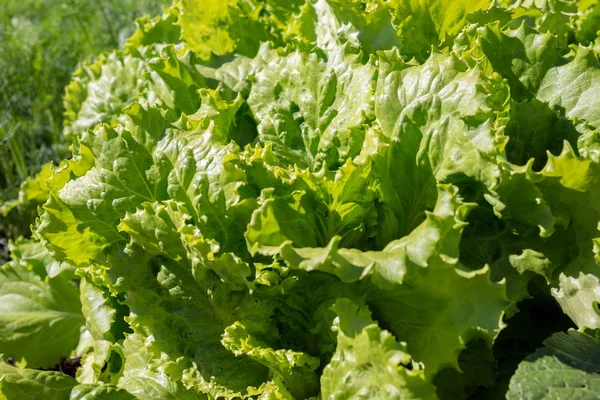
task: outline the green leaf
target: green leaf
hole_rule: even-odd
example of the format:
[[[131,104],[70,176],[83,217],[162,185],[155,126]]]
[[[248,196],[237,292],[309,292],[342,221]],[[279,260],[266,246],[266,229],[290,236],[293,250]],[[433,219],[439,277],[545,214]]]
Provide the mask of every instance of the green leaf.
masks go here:
[[[325,367],[321,380],[322,387],[321,396],[328,398],[357,398],[364,397],[382,399],[436,399],[435,390],[432,384],[426,382],[422,371],[418,369],[409,370],[406,366],[410,361],[410,357],[406,352],[405,343],[398,343],[392,334],[382,329],[371,319],[371,315],[367,307],[357,305],[349,299],[339,298],[333,307],[338,316],[335,321],[334,328],[337,332],[337,348],[330,363]]]
[[[246,327],[238,322],[225,329],[222,341],[222,345],[237,356],[247,356],[272,370],[275,375],[275,380],[281,379],[295,398],[306,398],[315,392],[318,387],[318,379],[315,370],[319,366],[320,360],[305,353],[285,349],[277,350],[270,348],[266,343],[262,343],[259,339],[248,333]]]
[[[276,254],[279,247],[288,241],[297,247],[312,247],[325,246],[333,239],[343,247],[351,247],[357,245],[370,234],[371,217],[375,214],[375,194],[372,181],[370,164],[357,166],[348,161],[335,175],[324,170],[314,174],[306,170],[297,172],[291,177],[294,181],[293,187],[299,188],[288,194],[277,196],[272,188],[264,189],[259,200],[260,207],[255,210],[245,235],[250,252],[254,254],[258,252],[269,255]],[[314,234],[306,235],[307,231]]]
[[[579,327],[598,328],[600,321],[596,304],[600,300],[590,287],[598,278],[598,223],[600,219],[600,211],[597,206],[600,193],[597,188],[600,177],[599,164],[591,160],[578,157],[566,143],[564,149],[560,156],[551,156],[548,163],[542,172],[546,178],[539,184],[546,200],[563,224],[576,232],[573,236],[576,241],[576,255],[561,273],[552,293],[564,310]]]
[[[573,53],[568,63],[549,69],[541,83],[537,94],[537,98],[550,104],[565,108],[566,116],[573,119],[584,120],[594,127],[600,126],[600,115],[598,109],[596,94],[600,80],[600,63],[597,55],[592,49],[584,47],[573,48]]]
[[[541,237],[548,237],[554,233],[555,219],[551,212],[550,207],[546,203],[540,190],[536,187],[535,183],[542,181],[543,177],[535,174],[532,170],[532,162],[521,168],[515,168],[511,170],[508,167],[503,171],[497,186],[493,189],[495,194],[485,196],[489,203],[494,206],[495,213],[505,220],[514,220],[527,225],[536,226],[539,228]],[[546,271],[547,278],[550,279],[552,271]]]
[[[426,59],[430,53],[432,46],[437,46],[447,39],[455,36],[466,23],[467,15],[485,9],[493,3],[488,0],[468,0],[457,3],[450,0],[427,0],[423,1],[411,0],[395,0],[390,4],[395,10],[396,16],[395,20],[399,30],[399,36],[406,38],[400,48],[402,55],[408,59],[415,57],[421,61]]]
[[[505,134],[509,139],[506,149],[506,158],[512,163],[519,165],[525,165],[530,159],[534,159],[532,168],[536,171],[543,169],[548,159],[548,152],[558,156],[562,150],[564,141],[567,140],[573,147],[577,146],[577,139],[581,135],[574,123],[564,116],[564,111],[551,108],[547,104],[535,99],[525,102],[512,102],[510,108],[510,118],[507,124]]]
[[[493,282],[490,278],[490,269],[486,266],[476,271],[466,272],[458,261],[460,237],[465,225],[464,221],[470,207],[461,202],[452,188],[440,187],[436,207],[433,212],[428,212],[425,220],[410,235],[390,243],[384,250],[403,265],[405,272],[400,279],[390,279],[398,268],[390,268],[387,274],[388,282],[385,286],[376,278],[368,290],[367,303],[375,315],[387,322],[387,327],[392,333],[406,342],[409,353],[418,361],[424,363],[426,376],[431,377],[442,368],[447,366],[458,367],[457,360],[460,352],[471,339],[481,338],[490,344],[504,326],[502,317],[512,304],[507,298],[504,283]],[[394,311],[402,309],[401,314]]]
[[[4,363],[0,363],[0,394],[4,395],[7,400],[18,399],[41,399],[70,400],[70,395],[77,382],[72,378],[59,372],[47,371],[40,371],[29,369],[20,369],[8,365]]]
[[[80,330],[84,322],[76,288],[73,283],[61,276],[44,280],[33,272],[18,264],[4,264],[0,271],[0,352],[19,360],[24,357],[28,366],[35,368],[50,368],[59,362],[61,357],[68,357],[77,344]]]
[[[490,64],[492,69],[506,78],[511,88],[511,93],[515,100],[520,101],[535,98],[546,103],[552,108],[563,108],[565,117],[577,121],[586,121],[595,128],[599,122],[593,97],[599,68],[597,53],[590,47],[572,45],[569,53],[563,56],[569,49],[553,31],[548,32],[536,30],[523,20],[517,29],[503,28],[497,24],[489,24],[484,27],[470,29],[455,47],[471,53],[474,62],[480,58],[479,52],[483,53]],[[550,4],[553,13],[560,14],[564,12],[560,10],[567,1],[557,1],[556,11]],[[536,111],[536,118],[543,116],[544,112]],[[541,105],[534,104],[538,110]],[[564,123],[560,130],[565,130]]]
[[[483,52],[489,60],[494,70],[506,78],[511,88],[511,94],[515,100],[529,99],[537,93],[548,70],[559,61],[560,53],[556,37],[549,33],[540,33],[524,22],[516,29],[509,29],[501,30],[498,24],[491,24],[477,30],[477,41]]]
[[[229,103],[222,100],[217,92],[203,91],[203,104],[196,114],[181,119],[181,130],[167,131],[166,136],[158,143],[155,156],[167,181],[167,193],[170,198],[184,204],[186,212],[205,238],[216,240],[222,251],[235,251],[242,255],[245,250],[242,231],[238,227],[247,224],[253,209],[252,201],[244,202],[239,190],[246,180],[246,174],[240,164],[239,147],[230,140],[229,133],[235,128],[234,119],[241,104],[241,97]]]
[[[43,166],[40,172],[34,177],[30,177],[22,183],[19,192],[19,197],[16,201],[5,203],[0,206],[0,215],[7,217],[12,210],[17,207],[28,208],[37,207],[44,203],[49,198],[49,189],[45,182],[52,174],[52,163]]]
[[[505,109],[505,102],[509,94],[504,84],[496,77],[488,78],[480,68],[471,68],[454,54],[433,53],[423,65],[414,66],[404,65],[395,51],[380,55],[376,95],[375,113],[384,135],[407,145],[406,155],[413,159],[419,170],[430,168],[437,182],[450,183],[461,181],[465,176],[492,187],[499,173],[495,158],[502,154],[504,138],[498,135],[496,125],[501,123],[500,119]],[[415,188],[418,194],[427,189]]]
[[[73,277],[75,269],[73,265],[65,262],[60,262],[54,259],[41,242],[31,240],[27,240],[20,238],[14,243],[8,245],[10,250],[12,263],[17,263],[33,271],[42,278],[48,277],[52,279],[60,275],[67,279]]]
[[[561,274],[558,281],[558,287],[555,287],[552,293],[562,307],[564,312],[579,326],[592,328],[600,326],[599,299],[597,289],[600,284],[600,280],[595,272],[596,267],[592,267],[592,273],[582,272],[578,274]]]
[[[204,78],[189,64],[193,63],[194,57],[193,53],[187,53],[181,60],[178,56],[173,46],[169,45],[162,50],[160,58],[152,59],[148,64],[162,79],[172,94],[169,99],[165,99],[169,106],[180,110],[187,114],[192,114],[197,110],[200,104],[200,98],[197,90],[205,86]]]
[[[544,342],[545,347],[539,349],[520,364],[510,383],[510,389],[507,395],[507,399],[552,399],[566,396],[584,399],[594,399],[600,395],[600,342],[584,334],[574,331],[566,333],[556,333]]]
[[[390,242],[382,251],[363,251],[353,248],[340,248],[341,237],[333,236],[325,247],[307,246],[302,245],[313,239],[296,231],[292,238],[299,238],[304,241],[290,239],[284,236],[298,225],[292,223],[288,230],[285,225],[276,225],[280,221],[286,225],[293,220],[289,214],[270,215],[276,208],[265,207],[266,201],[255,213],[247,234],[247,239],[254,249],[268,255],[278,254],[290,267],[310,271],[318,270],[336,275],[345,282],[354,282],[371,275],[375,284],[383,288],[389,288],[393,285],[402,283],[408,268],[411,264],[426,265],[431,257],[436,257],[436,252],[441,251],[450,262],[456,258],[456,245],[458,237],[452,236],[464,227],[460,221],[466,216],[469,207],[461,203],[456,197],[456,189],[442,185],[439,189],[439,197],[435,212],[440,212],[438,216],[428,213],[426,220],[410,234],[398,240]],[[302,210],[292,217],[297,219],[305,214]],[[441,232],[432,234],[439,227]],[[285,201],[286,197],[274,200]],[[255,232],[261,233],[254,237]]]
[[[171,202],[164,204],[156,204],[143,203],[143,210],[139,210],[134,214],[126,214],[119,226],[120,230],[128,233],[132,239],[130,246],[139,245],[150,254],[157,255],[164,255],[174,260],[182,262],[187,261],[198,276],[208,270],[213,270],[226,283],[237,289],[242,289],[247,286],[250,273],[250,266],[233,253],[222,253],[217,255],[220,249],[219,243],[203,236],[201,230],[185,223],[190,217],[182,209],[182,205]]]
[[[399,45],[401,41],[397,34],[393,21],[392,9],[389,4],[378,0],[371,1],[353,0],[341,0],[329,1],[320,0],[303,3],[300,13],[292,16],[285,31],[284,38],[290,40],[302,38],[315,43],[322,49],[330,49],[340,44],[346,44],[357,49],[361,48],[367,54],[371,54],[379,50],[387,50]]]
[[[111,385],[104,384],[100,385],[79,385],[74,387],[71,393],[70,400],[132,400],[136,398],[133,395],[124,390]]]
[[[118,52],[114,52],[106,56],[102,56],[92,63],[85,63],[76,70],[70,83],[67,87],[64,101],[65,109],[64,135],[74,138],[80,136],[100,123],[106,123],[112,125],[118,122],[124,108],[136,99],[145,90],[147,69],[145,60]]]
[[[148,15],[142,16],[136,20],[137,30],[126,40],[125,47],[133,52],[138,51],[143,46],[151,46],[159,44],[174,44],[178,42],[181,34],[181,28],[176,24],[177,18],[177,14],[175,8],[167,8],[163,14],[152,18]]]
[[[309,52],[300,44],[298,49],[271,61],[270,67],[258,72],[247,102],[257,121],[260,141],[272,142],[273,150],[282,165],[296,164],[300,167],[319,168],[323,162],[330,169],[335,169],[360,152],[364,138],[363,126],[373,114],[372,94],[375,69],[369,64],[360,64],[360,55],[353,54],[347,46],[336,46],[327,53],[317,50]]]
[[[29,399],[35,400],[39,399],[68,400],[132,400],[136,398],[124,390],[111,385],[79,385],[76,380],[60,372],[46,371],[39,371],[31,369],[19,369],[0,362],[0,395],[4,395],[6,400]]]
[[[37,228],[37,232],[45,241],[54,258],[61,261],[68,261],[75,265],[88,263],[90,259],[94,259],[110,241],[120,241],[120,237],[114,235],[115,231],[108,225],[100,223],[96,225],[97,232],[92,229],[92,220],[98,219],[96,211],[90,211],[87,207],[97,203],[92,200],[88,204],[86,196],[100,198],[102,192],[97,185],[98,179],[97,169],[93,168],[94,162],[94,155],[88,147],[81,145],[77,154],[70,160],[62,162],[48,181],[48,185],[52,191],[49,199],[44,206]],[[102,218],[109,220],[114,219],[114,209],[108,209],[104,207],[101,211]],[[64,188],[71,199],[66,203],[60,197],[60,193]],[[75,180],[82,185],[77,185],[75,190],[70,190]]]
[[[434,379],[438,397],[443,400],[448,399],[467,399],[469,395],[476,396],[481,392],[482,388],[491,386],[494,382],[496,378],[496,362],[492,350],[484,340],[476,340],[468,343],[466,348],[462,350],[459,356],[459,362],[460,372],[452,368],[447,368],[440,371]],[[501,397],[501,392],[497,394]]]
[[[38,229],[39,235],[49,242],[49,247],[57,259],[70,261],[75,264],[86,263],[91,259],[97,259],[104,249],[112,244],[126,240],[116,229],[119,219],[125,212],[132,211],[143,202],[166,197],[166,183],[153,159],[158,134],[164,134],[164,130],[159,128],[166,126],[164,117],[158,118],[149,111],[145,113],[139,110],[141,106],[129,107],[129,111],[133,116],[129,131],[121,125],[116,129],[107,125],[99,125],[95,131],[89,131],[81,136],[79,150],[81,161],[64,167],[64,174],[69,178],[70,169],[74,169],[84,162],[92,164],[86,170],[76,171],[77,178],[53,187],[53,192],[44,209]],[[135,125],[136,122],[149,125]]]
[[[301,2],[297,1],[289,2],[282,2],[275,0],[260,2],[249,2],[243,3],[236,0],[229,0],[225,3],[213,1],[204,2],[200,4],[197,0],[185,0],[181,2],[178,24],[182,27],[181,37],[186,43],[189,48],[199,54],[202,59],[207,60],[213,55],[218,56],[226,55],[234,51],[248,57],[253,57],[258,49],[260,42],[271,41],[279,42],[281,33],[285,27],[288,17],[299,9]]]
[[[402,135],[402,139],[381,137],[380,131],[370,135],[366,139],[377,145],[372,149],[366,146],[362,155],[366,154],[372,163],[373,177],[377,183],[376,190],[378,201],[376,209],[377,217],[376,235],[374,239],[376,249],[382,249],[390,242],[408,234],[422,222],[425,217],[425,211],[434,208],[437,196],[436,180],[430,165],[418,159],[422,136],[416,131]]]
[[[123,337],[123,331],[127,329],[123,322],[123,314],[125,311],[117,298],[106,291],[84,278],[80,281],[79,289],[82,306],[82,312],[86,320],[86,325],[93,338],[97,340],[108,340],[113,342]]]
[[[91,333],[86,330],[82,335],[76,353],[81,359],[81,366],[77,369],[76,378],[81,384],[96,384],[99,382],[103,382],[116,385],[123,373],[123,351],[120,345],[112,343],[106,340],[95,340]]]
[[[221,63],[216,66],[197,64],[193,66],[206,78],[208,83],[212,83],[211,79],[229,88],[235,92],[244,92],[248,90],[250,86],[249,78],[265,67],[266,63],[270,61],[272,58],[277,57],[277,52],[269,41],[261,44],[255,56],[249,57],[239,54],[235,54],[232,60]]]
[[[64,355],[82,356],[77,385],[68,397],[111,397],[115,385],[125,391],[114,396],[173,399],[420,398],[502,397],[518,362],[540,343],[538,338],[567,328],[570,317],[581,329],[598,328],[600,243],[598,199],[600,139],[594,94],[599,80],[592,0],[486,1],[408,0],[214,1],[182,0],[158,18],[143,18],[124,48],[78,70],[66,95],[67,133],[73,138],[72,159],[45,170],[22,187],[22,198],[2,208],[11,215],[43,202],[33,241],[12,244],[13,260],[3,269],[6,280],[48,291],[43,307],[54,310],[76,305],[78,335],[66,333],[48,346]],[[539,313],[515,314],[529,296],[535,304],[554,302]],[[26,360],[49,352],[32,352],[47,341],[28,339]],[[19,359],[12,335],[2,351]],[[19,309],[12,296],[6,304],[6,319]],[[514,352],[506,347],[512,339],[527,341]],[[495,342],[507,323],[511,330],[500,342]],[[39,323],[41,333],[60,325]],[[79,294],[69,279],[80,276]],[[17,294],[28,299],[36,293],[25,289]]]
[[[513,13],[513,18],[522,18],[531,22],[539,30],[543,32],[549,31],[556,35],[561,43],[566,44],[569,40],[569,36],[573,33],[573,19],[577,11],[578,3],[583,6],[582,2],[578,2],[573,0],[518,0],[513,3],[510,8]]]
[[[221,344],[221,337],[227,327],[244,315],[244,309],[254,307],[244,292],[230,291],[210,270],[195,277],[186,265],[159,259],[150,260],[151,265],[138,264],[144,257],[140,252],[133,255],[138,271],[133,272],[138,276],[125,275],[123,281],[126,290],[131,290],[127,302],[132,314],[127,318],[134,332],[126,337],[124,344],[125,363],[120,385],[137,396],[159,396],[163,398],[196,398],[204,393],[214,397],[221,395],[228,398],[245,394],[253,387],[258,387],[268,380],[268,369],[248,358],[238,359]],[[269,316],[262,313],[261,318]],[[150,337],[146,332],[152,332]]]
[[[480,335],[491,341],[503,326],[501,318],[511,303],[506,299],[503,284],[491,283],[488,268],[469,273],[456,269],[460,236],[469,207],[458,200],[452,187],[440,187],[436,208],[410,235],[392,242],[381,252],[361,252],[355,249],[338,248],[337,238],[324,248],[299,248],[293,246],[293,241],[280,242],[283,238],[274,239],[281,234],[276,228],[269,239],[282,244],[274,249],[265,243],[264,254],[278,254],[289,267],[312,271],[317,270],[334,274],[347,283],[371,276],[373,282],[367,302],[383,318],[391,324],[392,331],[400,337],[410,338],[408,345],[415,358],[425,364],[425,373],[433,375],[443,365],[456,365],[457,355],[469,340]],[[266,241],[268,229],[261,228],[261,232],[266,232],[258,239]],[[395,309],[403,309],[401,316],[394,314]],[[289,217],[281,216],[281,221],[290,221]]]

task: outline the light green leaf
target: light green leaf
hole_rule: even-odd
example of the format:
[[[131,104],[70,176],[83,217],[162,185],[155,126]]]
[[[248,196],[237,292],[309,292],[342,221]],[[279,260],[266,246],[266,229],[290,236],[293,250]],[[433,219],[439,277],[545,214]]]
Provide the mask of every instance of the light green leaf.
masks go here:
[[[96,384],[99,382],[103,382],[116,385],[123,372],[123,350],[119,344],[115,344],[106,340],[96,340],[87,329],[82,335],[76,353],[81,359],[81,366],[77,369],[76,378],[81,384]]]
[[[436,207],[433,212],[428,212],[425,220],[410,235],[390,243],[383,252],[396,259],[406,272],[398,280],[393,273],[401,268],[389,268],[389,272],[381,273],[388,280],[387,285],[369,286],[367,304],[378,317],[387,322],[388,329],[396,336],[406,341],[409,353],[425,366],[425,374],[430,378],[442,368],[448,366],[457,367],[457,357],[468,341],[479,337],[491,343],[504,326],[502,317],[512,304],[506,297],[505,284],[491,281],[488,266],[466,273],[458,262],[460,237],[465,225],[465,220],[469,207],[458,199],[455,191],[446,187],[440,187]],[[382,281],[374,279],[376,285]],[[394,310],[402,310],[401,314]]]
[[[511,94],[516,101],[530,98],[537,93],[546,73],[553,65],[559,61],[560,53],[556,37],[549,33],[540,33],[524,22],[516,29],[509,29],[501,30],[498,24],[491,24],[477,30],[477,42],[483,52],[489,60],[494,70],[506,78],[511,88]]]
[[[148,15],[142,16],[136,20],[137,29],[127,40],[124,46],[133,52],[138,51],[144,46],[153,46],[163,44],[171,44],[178,43],[181,33],[181,28],[176,24],[177,18],[177,10],[172,7],[165,10],[163,14],[152,18]]]
[[[560,275],[559,282],[555,282],[553,294],[563,309],[579,327],[598,328],[600,320],[596,310],[599,294],[590,289],[590,284],[598,279],[599,264],[598,257],[598,224],[600,220],[599,195],[600,165],[592,160],[577,157],[569,146],[565,142],[565,148],[560,156],[550,156],[548,163],[542,172],[545,178],[539,185],[547,202],[556,216],[561,218],[559,222],[569,227],[576,241],[577,251]]]
[[[358,154],[364,139],[363,125],[373,116],[374,67],[369,63],[365,65],[360,62],[361,55],[351,53],[349,46],[336,46],[326,53],[316,49],[312,52],[299,43],[299,48],[271,61],[269,67],[257,73],[248,101],[249,106],[258,122],[259,140],[271,143],[281,165],[295,164],[300,167],[319,168],[324,162],[330,170],[343,164],[345,160]]]
[[[219,253],[220,247],[219,242],[203,237],[201,230],[185,223],[191,217],[185,213],[182,205],[171,202],[163,204],[153,203],[155,204],[143,203],[143,210],[139,210],[134,214],[126,214],[119,226],[120,230],[128,233],[132,239],[130,246],[139,245],[151,255],[163,255],[179,262],[186,262],[190,265],[196,276],[200,276],[207,270],[213,270],[225,282],[237,289],[244,289],[249,283],[247,279],[250,275],[250,266],[233,253]]]
[[[212,66],[200,64],[196,64],[195,67],[207,80],[213,79],[229,88],[235,92],[243,92],[248,90],[250,86],[249,78],[265,67],[269,61],[277,56],[277,52],[269,41],[261,44],[255,57],[248,57],[238,54],[234,56],[233,60],[225,62],[216,66]]]
[[[92,158],[93,166],[75,179],[68,181],[64,185],[55,187],[49,201],[45,205],[38,231],[41,236],[49,242],[49,247],[58,260],[68,260],[75,264],[85,264],[99,257],[105,248],[116,242],[125,242],[125,238],[116,229],[120,216],[143,202],[165,197],[165,183],[154,163],[151,151],[155,148],[157,138],[153,136],[156,132],[141,127],[130,131],[120,126],[116,129],[106,125],[100,125],[93,131],[88,131],[81,137],[80,152],[85,160]]]
[[[82,308],[82,312],[86,320],[86,325],[92,336],[97,340],[107,340],[114,341],[122,338],[125,327],[122,320],[123,316],[118,313],[123,313],[123,306],[119,304],[119,300],[106,291],[84,278],[80,281],[79,289]]]
[[[554,231],[555,219],[551,212],[550,208],[546,203],[541,192],[535,185],[535,183],[542,181],[543,177],[534,173],[532,169],[533,162],[529,162],[525,167],[511,169],[506,166],[501,176],[497,185],[494,189],[494,195],[484,195],[489,203],[494,206],[494,211],[505,220],[514,220],[527,225],[536,226],[539,228],[541,237],[549,237]],[[546,271],[547,279],[550,279],[552,271]]]
[[[160,76],[171,93],[170,98],[165,98],[165,102],[171,107],[181,111],[187,114],[192,114],[197,110],[200,104],[199,89],[205,86],[204,80],[191,65],[194,61],[194,55],[188,51],[180,60],[173,45],[169,45],[162,50],[161,57],[152,59],[147,65]]]
[[[0,394],[5,396],[4,398],[8,400],[15,400],[19,399],[30,400],[44,399],[63,400],[70,400],[70,394],[73,388],[77,385],[77,381],[70,377],[59,372],[47,371],[40,371],[29,369],[20,369],[8,365],[4,363],[0,363]]]
[[[376,95],[375,114],[385,136],[406,144],[405,157],[411,158],[419,169],[430,168],[437,182],[450,183],[463,181],[465,176],[492,187],[499,174],[496,158],[501,155],[505,139],[498,134],[497,130],[509,94],[507,88],[498,77],[487,78],[481,68],[471,68],[454,54],[433,53],[422,66],[404,66],[395,52],[388,52],[380,55]],[[414,188],[416,194],[427,193],[427,188]]]
[[[145,90],[148,70],[143,59],[134,57],[120,52],[115,52],[102,56],[92,63],[85,63],[76,70],[70,83],[67,87],[64,101],[65,111],[64,134],[73,139],[91,129],[100,123],[115,124],[122,118],[122,110],[139,96]]]
[[[521,18],[532,21],[536,28],[543,32],[549,31],[558,37],[561,44],[566,44],[569,40],[569,34],[574,33],[573,24],[573,20],[577,12],[578,5],[583,5],[583,2],[572,0],[519,0],[511,3],[510,8],[513,13],[513,18]]]
[[[568,63],[551,68],[544,77],[537,93],[537,98],[550,104],[564,107],[567,117],[586,121],[594,127],[600,127],[600,114],[598,110],[598,101],[595,95],[599,89],[600,81],[600,63],[597,55],[592,49],[584,47],[573,49],[573,54]]]
[[[181,2],[178,24],[182,27],[181,39],[186,43],[189,48],[199,54],[202,59],[207,60],[214,56],[222,56],[234,52],[249,57],[253,57],[258,49],[260,42],[272,41],[280,42],[281,31],[285,28],[288,16],[297,11],[301,1],[283,2],[276,0],[243,3],[237,0],[229,0],[225,2],[207,1],[201,3],[197,0],[185,0]]]
[[[466,19],[468,15],[477,11],[488,8],[493,2],[486,0],[468,0],[458,3],[451,0],[393,0],[390,5],[395,9],[396,17],[395,21],[398,26],[399,36],[405,39],[400,47],[402,55],[408,59],[415,57],[421,61],[426,59],[430,53],[432,46],[437,46],[447,39],[455,36],[466,23]]]
[[[39,371],[31,369],[20,369],[0,362],[0,395],[6,396],[2,399],[13,400],[43,400],[47,399],[58,400],[134,400],[134,396],[124,390],[111,385],[79,385],[76,380],[60,372],[48,371]]]
[[[12,263],[16,263],[33,271],[42,278],[48,277],[52,279],[60,275],[67,279],[74,277],[74,266],[65,262],[60,262],[54,259],[41,242],[20,238],[14,243],[9,244],[9,251],[10,249]]]
[[[335,0],[331,1],[321,0],[304,2],[300,14],[295,14],[289,21],[284,38],[290,40],[302,38],[315,43],[322,49],[331,49],[337,45],[347,44],[355,48],[360,48],[368,54],[372,54],[378,50],[387,50],[399,45],[401,41],[397,34],[393,21],[392,8],[385,2],[377,0]]]
[[[262,250],[267,254],[276,254],[283,259],[288,267],[312,271],[317,270],[333,274],[350,283],[371,275],[373,284],[366,302],[389,323],[393,333],[407,339],[409,349],[417,360],[424,363],[426,372],[430,377],[443,366],[456,366],[458,354],[470,339],[481,336],[490,341],[496,336],[503,327],[502,318],[504,311],[509,308],[510,302],[506,299],[504,285],[491,282],[489,268],[467,273],[457,269],[458,251],[460,236],[469,207],[459,201],[455,189],[441,186],[439,190],[438,202],[434,211],[426,214],[426,220],[404,238],[390,242],[382,252],[361,252],[355,249],[338,248],[335,238],[326,248],[295,248],[290,241],[283,241],[278,249],[267,246]],[[404,310],[400,315],[394,312],[399,309]],[[275,240],[278,230],[269,240]],[[289,217],[281,220],[289,221]]]
[[[72,282],[60,276],[43,280],[33,272],[20,265],[14,263],[4,265],[0,270],[0,352],[19,360],[23,358],[27,361],[27,365],[34,368],[50,368],[59,362],[61,357],[68,357],[77,344],[80,330],[84,322],[76,288]]]
[[[71,393],[69,400],[134,400],[136,397],[124,390],[111,385],[103,384],[101,385],[79,385],[74,387]]]
[[[318,378],[315,371],[319,365],[320,360],[305,353],[284,349],[276,350],[270,347],[248,332],[245,326],[237,322],[224,330],[222,345],[237,356],[246,356],[269,368],[275,374],[274,381],[281,380],[296,398],[306,398],[315,392],[318,386]]]
[[[319,172],[313,173],[308,170],[297,170],[289,176],[291,193],[277,196],[274,188],[264,189],[259,200],[260,207],[255,210],[245,235],[249,250],[253,254],[260,253],[268,255],[276,254],[279,246],[288,241],[296,247],[313,247],[324,246],[332,240],[337,241],[335,246],[350,247],[357,246],[370,236],[374,222],[370,220],[375,216],[375,193],[370,164],[356,165],[349,161],[334,174],[323,169]],[[276,166],[272,172],[278,173]],[[305,232],[313,232],[306,236]]]
[[[159,396],[163,398],[203,398],[203,393],[211,397],[237,398],[261,394],[275,390],[270,381],[269,369],[247,357],[237,358],[222,345],[221,340],[226,328],[237,321],[252,327],[251,335],[258,329],[259,333],[268,337],[268,319],[272,311],[272,305],[252,300],[246,291],[233,291],[211,270],[193,271],[191,267],[181,262],[173,262],[164,257],[155,258],[134,246],[129,249],[131,267],[124,265],[116,272],[121,278],[120,289],[128,292],[127,303],[131,313],[127,319],[134,333],[127,336],[123,344],[124,368],[118,384],[137,396]]]
[[[348,299],[342,298],[337,300],[333,308],[338,315],[333,326],[337,333],[337,348],[330,363],[325,367],[321,380],[322,387],[321,394],[324,398],[366,398],[389,399],[437,399],[434,386],[426,382],[422,371],[418,369],[409,370],[407,367],[411,359],[406,352],[405,343],[398,343],[391,333],[381,329],[372,319],[368,308],[364,306],[360,307]]]

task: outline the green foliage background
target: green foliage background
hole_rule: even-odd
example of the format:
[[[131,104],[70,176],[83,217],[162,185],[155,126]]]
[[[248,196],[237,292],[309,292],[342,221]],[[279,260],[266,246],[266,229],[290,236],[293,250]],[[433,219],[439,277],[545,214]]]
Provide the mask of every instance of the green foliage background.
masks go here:
[[[68,155],[68,144],[62,134],[64,89],[78,63],[121,45],[135,30],[135,19],[146,14],[160,14],[162,6],[170,2],[163,0],[2,0],[0,4],[0,202],[15,198],[22,182],[28,177],[38,173],[42,165],[52,160],[58,161]],[[0,216],[0,239],[3,234],[12,237],[28,233],[32,217],[28,210],[17,210],[4,221]]]

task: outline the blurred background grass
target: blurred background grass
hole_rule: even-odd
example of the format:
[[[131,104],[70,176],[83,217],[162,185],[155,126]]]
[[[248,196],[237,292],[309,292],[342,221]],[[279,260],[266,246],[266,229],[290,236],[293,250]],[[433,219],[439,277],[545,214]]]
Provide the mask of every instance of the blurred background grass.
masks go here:
[[[66,157],[68,145],[62,134],[63,114],[63,95],[72,73],[80,62],[120,46],[135,29],[135,19],[147,14],[158,15],[169,0],[0,0],[0,204],[17,197],[20,185],[27,177],[35,175],[45,163]],[[0,216],[0,241],[5,243],[6,239],[29,234],[29,225],[35,216],[35,210],[22,210],[5,217]]]

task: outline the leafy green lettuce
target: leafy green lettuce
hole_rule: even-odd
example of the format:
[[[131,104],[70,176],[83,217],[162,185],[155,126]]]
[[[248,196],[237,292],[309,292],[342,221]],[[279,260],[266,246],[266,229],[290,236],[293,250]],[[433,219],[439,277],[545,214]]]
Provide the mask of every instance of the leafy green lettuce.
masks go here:
[[[82,357],[75,381],[8,366],[0,379],[0,392],[10,398],[30,389],[45,393],[100,393],[107,398],[226,399],[359,398],[404,399],[465,398],[477,392],[514,397],[548,398],[556,379],[549,370],[541,386],[530,385],[526,376],[532,371],[561,368],[561,361],[573,369],[572,385],[595,380],[598,368],[577,362],[581,346],[592,351],[594,330],[600,328],[599,183],[597,87],[599,83],[595,2],[542,2],[323,0],[286,3],[271,1],[178,2],[161,17],[142,19],[124,48],[80,67],[66,93],[66,134],[73,138],[72,156],[23,189],[38,187],[44,202],[34,229],[38,243],[16,243],[0,288],[11,300],[2,303],[11,322],[5,325],[0,351],[33,367],[48,368],[62,356]],[[512,355],[505,344],[528,331],[528,353],[541,345],[545,335],[555,333],[537,353]],[[59,324],[71,332],[45,352],[15,344],[34,339],[48,347]],[[545,314],[522,323],[528,302],[544,305]],[[569,323],[551,324],[565,313],[580,332],[561,333]],[[53,320],[24,316],[37,309]],[[38,287],[43,299],[22,288],[27,285]]]

